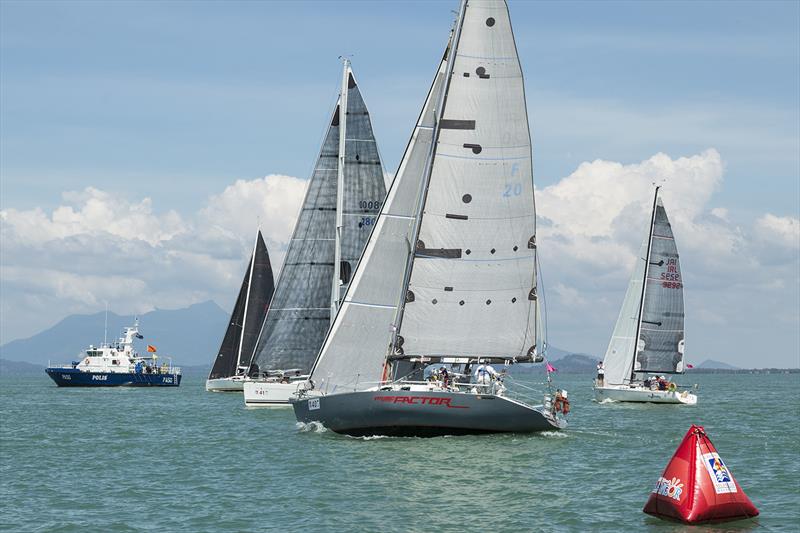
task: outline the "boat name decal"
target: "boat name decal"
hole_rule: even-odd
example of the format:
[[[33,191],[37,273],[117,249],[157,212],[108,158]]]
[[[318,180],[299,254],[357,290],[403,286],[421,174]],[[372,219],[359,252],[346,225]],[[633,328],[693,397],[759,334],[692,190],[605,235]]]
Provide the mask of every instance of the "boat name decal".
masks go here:
[[[93,375],[92,378],[92,380],[97,381],[107,381],[108,375]]]
[[[659,477],[652,491],[650,492],[660,495],[668,497],[673,499],[679,502],[683,489],[683,485],[679,478],[673,478],[669,480],[663,477]]]
[[[422,396],[376,396],[373,400],[387,403],[424,404],[441,406],[445,406],[448,408],[470,408],[467,406],[451,405],[452,398],[444,397]]]

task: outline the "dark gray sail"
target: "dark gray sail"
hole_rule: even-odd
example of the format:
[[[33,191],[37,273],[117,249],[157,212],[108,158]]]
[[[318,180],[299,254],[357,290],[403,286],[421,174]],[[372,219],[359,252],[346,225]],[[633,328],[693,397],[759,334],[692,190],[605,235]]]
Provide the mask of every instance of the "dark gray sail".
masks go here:
[[[678,253],[671,226],[660,198],[658,198],[655,208],[649,257],[638,341],[638,350],[635,368],[636,372],[674,373],[683,371],[684,333],[684,308],[683,287]]]
[[[309,370],[317,355],[331,321],[332,300],[343,296],[385,194],[383,174],[367,110],[354,79],[349,75],[347,106],[346,113],[342,113],[338,102],[323,143],[287,253],[275,293],[252,358],[252,369],[259,372],[293,368]],[[336,221],[340,144],[340,125],[346,120],[346,132],[342,192],[342,227],[340,235],[340,278],[345,282],[334,289],[336,250]]]
[[[208,379],[225,378],[243,373],[242,362],[248,362],[274,292],[274,280],[267,249],[260,230],[257,235],[256,242],[231,316],[221,345]]]
[[[338,296],[339,302],[344,296],[351,278],[379,212],[386,193],[382,166],[372,128],[370,117],[352,73],[348,73],[347,116],[344,163],[343,167],[342,228],[340,239],[340,267],[339,271],[341,283]]]

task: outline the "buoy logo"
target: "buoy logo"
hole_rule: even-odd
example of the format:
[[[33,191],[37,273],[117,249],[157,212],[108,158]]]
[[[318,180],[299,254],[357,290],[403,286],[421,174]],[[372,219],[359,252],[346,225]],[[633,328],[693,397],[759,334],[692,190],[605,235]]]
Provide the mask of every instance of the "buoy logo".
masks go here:
[[[736,486],[730,473],[727,467],[716,452],[703,454],[701,460],[705,467],[713,484],[717,494],[729,493],[733,493],[737,492]]]
[[[724,482],[730,482],[731,480],[729,473],[726,466],[725,466],[720,458],[716,457],[709,458],[709,463],[713,472],[715,473],[717,481],[721,483]]]
[[[673,478],[669,480],[663,477],[659,477],[652,492],[653,493],[671,498],[679,502],[684,486],[679,478]]]

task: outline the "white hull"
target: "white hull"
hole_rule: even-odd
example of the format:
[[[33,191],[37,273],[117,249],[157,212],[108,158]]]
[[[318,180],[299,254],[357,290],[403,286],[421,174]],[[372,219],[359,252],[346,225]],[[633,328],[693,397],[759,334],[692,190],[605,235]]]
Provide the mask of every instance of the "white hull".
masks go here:
[[[672,391],[652,390],[638,387],[634,388],[628,387],[594,387],[595,397],[596,401],[601,403],[605,401],[650,403],[683,404],[688,405],[695,405],[697,402],[697,396],[687,391]]]
[[[243,376],[233,376],[224,378],[208,379],[206,382],[206,390],[210,392],[242,392],[245,379]]]
[[[282,383],[274,381],[263,381],[247,380],[244,384],[244,399],[246,407],[291,407],[289,401],[296,393],[298,388],[305,381],[295,381],[288,383]]]

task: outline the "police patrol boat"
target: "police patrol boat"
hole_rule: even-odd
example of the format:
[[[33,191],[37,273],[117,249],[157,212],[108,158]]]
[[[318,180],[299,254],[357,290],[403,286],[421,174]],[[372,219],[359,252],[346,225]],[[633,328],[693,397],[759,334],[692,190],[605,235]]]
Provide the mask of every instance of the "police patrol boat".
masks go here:
[[[522,74],[507,7],[503,0],[462,0],[455,26],[407,148],[345,296],[307,381],[292,404],[299,423],[319,422],[332,431],[354,435],[432,436],[436,435],[557,430],[567,425],[546,393],[542,404],[508,390],[488,365],[543,361],[543,323],[537,291],[538,268],[532,160]],[[425,380],[425,374],[435,365],[446,365],[465,376],[457,379]],[[469,369],[484,367],[474,378]]]
[[[698,397],[687,390],[680,390],[676,383],[667,383],[664,374],[684,374],[684,298],[678,251],[671,226],[659,192],[660,187],[656,186],[648,233],[641,246],[622,306],[602,364],[598,368],[598,376],[593,388],[597,402],[638,402],[695,405]]]
[[[159,365],[155,347],[147,346],[152,355],[146,357],[138,355],[133,346],[134,339],[142,339],[137,319],[132,327],[125,327],[123,336],[113,343],[104,343],[98,347],[91,345],[84,352],[84,357],[79,361],[74,361],[68,365],[49,365],[45,372],[59,386],[85,386],[89,387],[130,386],[179,386],[181,379],[181,369],[173,366],[170,358],[163,358],[169,360]]]

